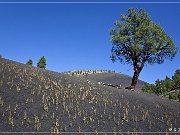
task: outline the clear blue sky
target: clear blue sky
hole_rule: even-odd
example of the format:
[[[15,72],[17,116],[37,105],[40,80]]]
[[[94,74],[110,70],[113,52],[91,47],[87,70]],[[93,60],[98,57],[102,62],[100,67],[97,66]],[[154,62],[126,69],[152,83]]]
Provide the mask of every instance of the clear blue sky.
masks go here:
[[[33,60],[35,67],[39,58],[44,55],[47,60],[47,69],[60,72],[71,70],[88,69],[109,69],[133,76],[133,68],[128,65],[123,65],[118,62],[114,63],[110,60],[111,50],[110,52],[112,46],[109,40],[110,37],[109,32],[110,28],[113,27],[114,21],[120,18],[120,14],[125,13],[129,7],[133,7],[144,8],[151,16],[154,21],[161,24],[161,25],[165,30],[173,39],[176,45],[180,48],[180,4],[106,4],[34,4],[4,4],[0,3],[0,53],[5,58],[24,63],[29,59]],[[152,66],[148,65],[145,67],[140,75],[140,79],[153,84],[157,79],[164,79],[166,75],[171,77],[174,73],[176,69],[180,69],[180,53],[178,53],[172,62],[168,60],[163,64],[159,65],[157,64]]]

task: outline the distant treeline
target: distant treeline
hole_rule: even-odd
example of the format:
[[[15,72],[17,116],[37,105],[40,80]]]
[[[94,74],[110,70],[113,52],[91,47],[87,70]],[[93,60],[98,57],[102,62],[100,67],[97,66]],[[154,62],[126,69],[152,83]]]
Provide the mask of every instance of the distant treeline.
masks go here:
[[[64,74],[77,75],[85,75],[99,73],[115,73],[115,71],[108,70],[104,70],[100,69],[102,70],[80,70],[72,71],[68,71],[64,72]]]
[[[155,84],[151,84],[145,83],[142,89],[142,91],[149,93],[152,93],[163,96],[164,97],[166,97],[170,99],[179,100],[180,102],[180,70],[176,70],[173,76],[172,77],[172,78],[167,77],[163,80],[156,80]]]

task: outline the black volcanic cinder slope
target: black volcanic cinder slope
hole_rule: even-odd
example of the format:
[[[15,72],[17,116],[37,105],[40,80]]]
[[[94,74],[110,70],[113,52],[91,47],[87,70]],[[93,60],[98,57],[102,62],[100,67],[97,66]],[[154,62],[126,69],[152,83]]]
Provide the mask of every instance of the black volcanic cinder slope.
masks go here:
[[[75,132],[151,132],[165,132],[170,128],[180,128],[180,103],[166,99],[159,98],[158,96],[148,95],[149,94],[135,92],[98,85],[97,83],[89,83],[83,78],[76,77],[36,68],[15,62],[4,59],[0,59],[0,132]]]
[[[120,85],[124,88],[128,86],[130,86],[132,79],[130,76],[122,74],[116,73],[99,73],[95,74],[89,74],[86,76],[82,76],[89,80],[91,80],[97,82],[108,83],[106,84]],[[140,90],[142,87],[144,83],[143,81],[139,80],[138,81],[136,86],[136,90]]]

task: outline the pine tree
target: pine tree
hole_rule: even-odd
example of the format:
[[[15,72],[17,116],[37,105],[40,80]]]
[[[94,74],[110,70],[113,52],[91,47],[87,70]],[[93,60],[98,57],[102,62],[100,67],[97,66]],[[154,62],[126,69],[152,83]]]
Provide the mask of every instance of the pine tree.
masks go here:
[[[45,70],[47,63],[46,65],[46,60],[44,56],[42,56],[38,62],[37,65],[37,67],[42,68],[44,68]]]
[[[30,58],[26,63],[27,65],[31,65],[32,67],[33,63],[33,62]]]
[[[167,34],[161,26],[153,21],[150,17],[150,15],[143,9],[131,8],[127,10],[127,13],[121,15],[121,18],[115,22],[115,26],[111,29],[110,35],[111,35],[110,39],[112,43],[112,51],[111,49],[112,54],[111,58],[113,62],[118,61],[123,64],[130,64],[132,65],[134,70],[134,74],[132,80],[131,85],[128,89],[135,88],[135,87],[137,83],[139,75],[144,67],[144,65],[149,64],[151,65],[156,63],[158,64],[162,64],[165,60],[169,59],[171,60],[174,58],[178,51],[178,49],[175,44],[171,37],[167,35]]]
[[[174,84],[174,88],[180,88],[180,70],[178,70],[180,69],[176,70],[174,76],[172,77]]]

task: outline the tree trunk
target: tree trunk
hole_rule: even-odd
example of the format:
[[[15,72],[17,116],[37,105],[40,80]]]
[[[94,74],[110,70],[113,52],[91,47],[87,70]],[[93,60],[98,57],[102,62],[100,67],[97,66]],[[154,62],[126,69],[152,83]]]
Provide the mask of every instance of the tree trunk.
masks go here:
[[[134,71],[134,76],[133,74],[132,82],[130,88],[133,89],[134,89],[137,83],[140,72],[138,68],[137,67]]]

